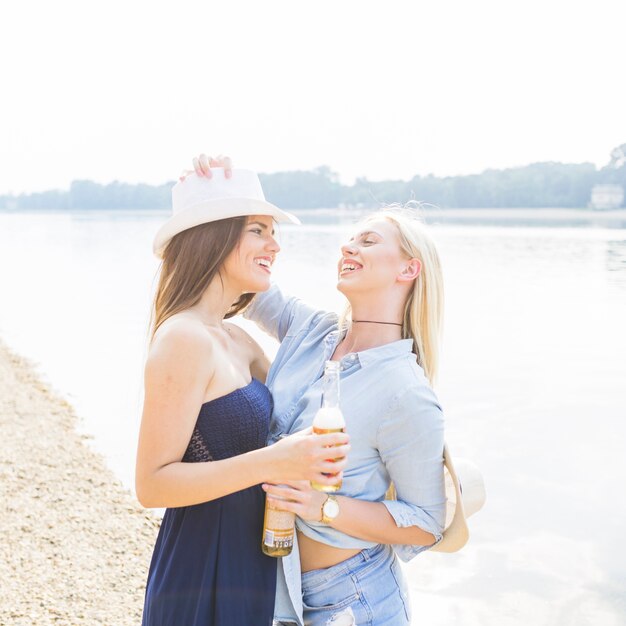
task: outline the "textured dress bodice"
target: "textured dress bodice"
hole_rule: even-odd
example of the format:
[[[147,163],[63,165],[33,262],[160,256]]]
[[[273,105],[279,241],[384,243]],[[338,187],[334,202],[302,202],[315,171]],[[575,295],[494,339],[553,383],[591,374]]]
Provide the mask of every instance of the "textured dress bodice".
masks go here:
[[[202,404],[190,442],[183,458],[183,462],[198,462],[224,459],[257,449],[265,446],[269,428],[268,409],[271,416],[272,404],[271,396],[266,386],[254,379],[251,383],[226,395]]]

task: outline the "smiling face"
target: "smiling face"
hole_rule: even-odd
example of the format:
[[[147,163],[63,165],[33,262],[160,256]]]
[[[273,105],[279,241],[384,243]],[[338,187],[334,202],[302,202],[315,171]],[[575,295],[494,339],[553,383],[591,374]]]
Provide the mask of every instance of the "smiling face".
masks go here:
[[[267,290],[270,285],[271,268],[280,248],[275,238],[273,219],[269,216],[255,215],[257,216],[248,216],[239,242],[237,246],[226,259],[223,266],[224,272],[233,283],[238,285],[242,293],[254,293]]]
[[[401,282],[406,282],[406,273],[410,260],[401,248],[397,229],[395,225],[384,219],[372,219],[365,222],[360,228],[341,249],[342,255],[338,263],[338,281],[337,288],[346,295],[364,291],[374,293],[388,290]]]

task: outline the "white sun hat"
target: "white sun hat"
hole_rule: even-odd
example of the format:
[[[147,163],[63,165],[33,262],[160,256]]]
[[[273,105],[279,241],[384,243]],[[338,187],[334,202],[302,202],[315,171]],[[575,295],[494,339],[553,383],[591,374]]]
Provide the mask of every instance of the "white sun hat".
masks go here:
[[[447,500],[446,522],[444,528],[443,539],[430,550],[442,552],[455,552],[461,549],[469,539],[469,529],[466,519],[481,509],[485,502],[486,496],[484,481],[481,473],[474,463],[466,459],[458,458],[453,462],[446,443],[444,447],[445,487]]]
[[[173,215],[158,229],[153,244],[153,250],[156,256],[161,258],[167,244],[176,234],[201,224],[234,217],[252,215],[270,215],[276,222],[301,223],[298,218],[266,201],[258,176],[255,172],[245,169],[232,169],[232,177],[226,178],[224,168],[211,168],[212,175],[210,179],[192,174],[175,184],[172,190],[172,201]]]

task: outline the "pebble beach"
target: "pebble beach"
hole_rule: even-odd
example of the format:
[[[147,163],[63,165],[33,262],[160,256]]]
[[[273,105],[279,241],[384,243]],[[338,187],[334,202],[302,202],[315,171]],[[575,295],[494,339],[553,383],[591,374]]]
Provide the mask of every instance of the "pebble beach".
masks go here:
[[[71,405],[42,382],[32,365],[0,344],[0,626],[92,625],[124,626],[140,624],[147,571],[159,523],[155,515],[143,509],[106,466],[103,459],[89,447],[87,438],[76,430],[77,418]]]

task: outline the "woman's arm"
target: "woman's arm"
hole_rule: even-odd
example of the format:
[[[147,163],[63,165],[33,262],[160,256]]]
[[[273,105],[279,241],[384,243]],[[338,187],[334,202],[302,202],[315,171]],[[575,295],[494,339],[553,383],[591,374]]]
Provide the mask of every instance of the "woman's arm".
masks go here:
[[[330,526],[348,535],[375,543],[431,546],[436,542],[437,537],[417,526],[399,527],[387,508],[383,503],[366,501],[339,495],[337,497],[340,509],[339,515],[330,522]],[[328,494],[313,490],[308,482],[290,481],[283,486],[263,485],[264,490],[271,496],[277,507],[291,511],[303,519],[309,521],[321,522],[321,508]]]
[[[208,396],[214,373],[213,342],[208,334],[181,320],[170,323],[156,337],[147,360],[145,376],[145,398],[138,447],[136,471],[136,492],[141,503],[148,507],[175,507],[191,505],[212,500],[264,481],[278,481],[288,478],[302,479],[306,477],[333,483],[321,473],[334,471],[335,464],[324,459],[327,455],[319,436],[298,435],[285,438],[271,446],[219,461],[199,463],[183,463],[182,459],[190,440],[201,406]],[[347,438],[338,434],[331,436],[348,451]]]
[[[285,295],[275,283],[268,291],[257,294],[243,313],[243,317],[254,322],[265,332],[280,342],[284,339],[288,332],[305,328],[316,322],[321,316],[330,315],[327,311],[319,310],[307,304],[298,298]],[[337,321],[335,315],[333,321]]]
[[[422,374],[417,379],[415,384],[408,387],[395,398],[386,416],[381,421],[377,434],[377,444],[379,453],[396,491],[396,500],[386,500],[382,502],[399,529],[420,529],[432,535],[436,540],[426,544],[395,544],[396,551],[404,560],[408,560],[423,550],[441,540],[445,521],[446,505],[443,456],[444,442],[444,416],[436,396]]]
[[[399,527],[387,508],[382,502],[369,502],[343,496],[337,496],[340,509],[339,515],[329,524],[334,528],[349,535],[362,539],[378,543],[423,546],[431,546],[436,542],[437,537],[417,526]]]

